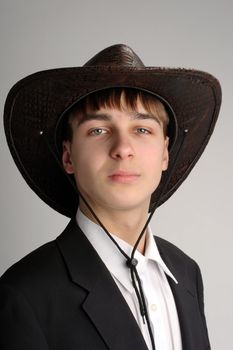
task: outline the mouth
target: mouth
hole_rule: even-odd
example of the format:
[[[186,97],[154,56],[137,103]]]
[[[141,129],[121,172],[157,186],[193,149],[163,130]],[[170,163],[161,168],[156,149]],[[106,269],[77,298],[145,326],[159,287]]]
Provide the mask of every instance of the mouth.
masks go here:
[[[138,173],[133,172],[121,171],[117,171],[109,176],[109,178],[112,182],[125,184],[129,183],[133,183],[133,182],[137,181],[140,176]]]

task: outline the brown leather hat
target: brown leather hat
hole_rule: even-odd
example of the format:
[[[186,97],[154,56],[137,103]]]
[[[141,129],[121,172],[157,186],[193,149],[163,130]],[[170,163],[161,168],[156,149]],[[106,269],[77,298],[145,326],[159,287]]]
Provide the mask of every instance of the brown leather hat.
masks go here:
[[[33,74],[21,80],[13,86],[8,95],[5,106],[4,115],[4,124],[7,141],[14,160],[21,173],[28,184],[38,196],[55,210],[71,218],[76,212],[79,200],[78,196],[65,175],[54,156],[54,154],[60,157],[57,147],[60,141],[59,136],[61,123],[67,111],[78,101],[87,95],[96,91],[112,87],[129,87],[143,90],[155,95],[163,101],[169,111],[171,120],[170,125],[173,141],[173,146],[170,150],[170,164],[174,163],[171,176],[159,199],[159,206],[170,197],[186,178],[206,147],[214,128],[219,112],[221,101],[221,90],[220,85],[216,78],[207,73],[195,70],[161,68],[155,67],[145,67],[139,57],[127,45],[115,45],[105,49],[96,55],[82,67],[52,69]],[[164,178],[163,176],[159,188],[152,194],[151,203],[155,201],[160,188],[164,186]],[[184,130],[188,131],[184,139]],[[170,165],[166,173],[169,174]]]

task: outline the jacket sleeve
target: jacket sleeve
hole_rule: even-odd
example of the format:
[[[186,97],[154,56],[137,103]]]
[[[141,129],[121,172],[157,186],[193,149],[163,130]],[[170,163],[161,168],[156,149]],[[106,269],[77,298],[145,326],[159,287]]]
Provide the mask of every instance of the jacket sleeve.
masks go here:
[[[38,323],[34,313],[29,303],[23,295],[13,288],[4,284],[0,284],[0,350],[16,350],[49,350],[49,348],[44,335]]]

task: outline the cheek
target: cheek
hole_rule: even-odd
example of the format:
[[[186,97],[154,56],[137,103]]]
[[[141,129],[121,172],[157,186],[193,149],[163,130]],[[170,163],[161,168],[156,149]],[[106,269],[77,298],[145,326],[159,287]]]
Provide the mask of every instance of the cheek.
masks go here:
[[[99,169],[101,169],[103,162],[103,156],[101,156],[100,152],[94,152],[96,151],[89,148],[91,147],[80,147],[78,152],[73,153],[73,163],[75,168],[75,172],[78,179],[83,180],[81,181],[89,182],[89,179],[93,178],[98,173]]]
[[[140,157],[144,163],[148,165],[149,166],[153,167],[156,165],[158,166],[162,164],[164,159],[164,153],[162,148],[161,145],[154,144],[153,146],[148,146],[150,147],[144,146],[146,147],[141,148],[140,153]]]
[[[161,177],[163,171],[166,170],[166,167],[164,159],[164,153],[160,146],[155,149],[148,149],[144,151],[144,155],[141,155],[142,159],[142,163],[141,164],[145,171],[146,171],[147,182],[153,186],[157,186],[160,181]]]

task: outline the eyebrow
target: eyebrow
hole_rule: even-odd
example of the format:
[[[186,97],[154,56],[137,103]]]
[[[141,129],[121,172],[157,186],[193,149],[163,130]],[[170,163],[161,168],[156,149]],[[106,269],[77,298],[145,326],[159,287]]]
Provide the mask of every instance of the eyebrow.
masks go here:
[[[134,120],[138,120],[151,119],[155,121],[160,125],[161,125],[161,123],[160,119],[156,116],[149,113],[142,113],[136,112],[132,112],[131,114],[130,112],[131,119]]]
[[[103,121],[110,121],[112,120],[112,116],[110,114],[104,113],[97,113],[93,112],[95,113],[85,113],[85,114],[78,123],[78,126],[88,121],[94,120]],[[149,113],[132,112],[128,113],[130,120],[145,120],[150,119],[148,120],[153,120],[159,124],[160,126],[161,124],[161,122],[158,117]]]

